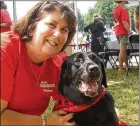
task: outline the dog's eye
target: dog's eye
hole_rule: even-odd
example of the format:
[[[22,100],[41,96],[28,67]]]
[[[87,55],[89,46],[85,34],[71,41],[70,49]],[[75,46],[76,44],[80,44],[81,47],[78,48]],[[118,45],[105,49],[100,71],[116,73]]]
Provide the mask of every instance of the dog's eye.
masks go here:
[[[76,63],[82,63],[82,59],[81,58],[77,58],[76,61]]]

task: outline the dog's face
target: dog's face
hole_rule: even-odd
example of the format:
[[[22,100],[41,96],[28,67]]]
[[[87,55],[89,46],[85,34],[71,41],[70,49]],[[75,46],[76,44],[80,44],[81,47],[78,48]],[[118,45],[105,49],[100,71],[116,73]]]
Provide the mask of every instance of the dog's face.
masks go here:
[[[59,90],[61,94],[65,96],[72,101],[77,104],[80,104],[89,103],[96,99],[100,93],[103,85],[106,87],[107,87],[106,81],[106,77],[103,63],[102,62],[98,56],[91,52],[84,53],[80,52],[72,54],[67,60],[66,59],[62,65],[62,69],[60,79]]]

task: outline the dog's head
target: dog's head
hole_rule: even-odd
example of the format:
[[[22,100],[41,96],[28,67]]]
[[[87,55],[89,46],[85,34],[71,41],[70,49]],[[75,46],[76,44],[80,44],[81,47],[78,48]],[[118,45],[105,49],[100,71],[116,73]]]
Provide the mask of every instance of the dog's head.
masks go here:
[[[63,62],[62,67],[59,86],[58,88],[59,88],[60,93],[72,101],[77,104],[84,104],[89,103],[96,99],[99,95],[101,93],[102,87],[102,86],[107,87],[105,70],[104,69],[104,65],[99,57],[92,52],[85,52],[87,53],[77,52],[79,53],[75,53],[68,58],[68,59]]]

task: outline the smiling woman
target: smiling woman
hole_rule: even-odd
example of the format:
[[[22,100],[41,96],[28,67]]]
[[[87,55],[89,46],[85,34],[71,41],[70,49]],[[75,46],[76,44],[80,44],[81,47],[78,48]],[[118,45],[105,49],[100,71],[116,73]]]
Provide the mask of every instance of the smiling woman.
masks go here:
[[[74,125],[74,122],[68,122],[74,115],[61,110],[54,111],[47,116],[42,115],[46,109],[49,103],[50,96],[58,95],[58,89],[57,89],[59,81],[60,70],[64,55],[60,55],[63,51],[72,40],[76,31],[76,18],[72,9],[68,5],[55,1],[40,1],[27,12],[24,17],[17,21],[13,27],[12,31],[1,34],[1,79],[2,77],[1,86],[2,91],[1,94],[1,117],[2,125],[42,125],[44,126],[47,122],[47,125]]]
[[[63,16],[62,13],[55,11],[53,12],[45,15],[47,15],[47,16],[39,21],[36,26],[36,27],[34,31],[31,30],[30,33],[29,33],[32,38],[32,40],[27,43],[26,42],[27,50],[28,54],[31,59],[36,63],[39,63],[59,53],[62,49],[67,40],[69,31],[68,24],[66,20],[61,16]],[[36,51],[36,57],[33,56]],[[38,58],[37,56],[38,54]]]

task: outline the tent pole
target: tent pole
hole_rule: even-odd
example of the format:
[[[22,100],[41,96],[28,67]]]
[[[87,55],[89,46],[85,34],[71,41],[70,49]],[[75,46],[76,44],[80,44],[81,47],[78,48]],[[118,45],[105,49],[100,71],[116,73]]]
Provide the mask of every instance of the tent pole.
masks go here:
[[[16,10],[16,1],[13,1],[13,16],[14,22],[17,21],[17,17]]]

